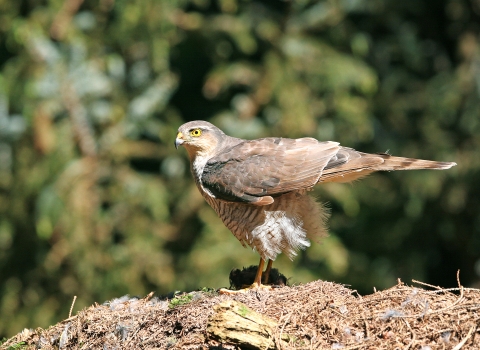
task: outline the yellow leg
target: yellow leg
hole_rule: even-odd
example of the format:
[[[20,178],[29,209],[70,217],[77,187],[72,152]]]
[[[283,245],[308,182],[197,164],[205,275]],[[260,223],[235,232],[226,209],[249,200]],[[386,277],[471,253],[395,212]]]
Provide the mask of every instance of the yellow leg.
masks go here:
[[[258,287],[262,285],[262,275],[265,261],[261,258],[260,259],[260,260],[255,278],[253,283],[252,286],[253,288],[254,286]]]
[[[261,257],[260,260],[256,275],[254,281],[252,285],[246,288],[238,290],[230,290],[222,288],[219,291],[220,294],[230,294],[245,293],[253,289],[271,289],[271,286],[266,286],[262,284],[262,274],[265,262]],[[268,274],[271,268],[272,262],[270,259],[267,266],[267,267]],[[266,280],[268,281],[268,276],[267,274]]]
[[[269,279],[269,275],[272,267],[273,261],[270,259],[268,262],[267,267],[265,271],[263,280],[262,281],[263,284],[268,284]]]

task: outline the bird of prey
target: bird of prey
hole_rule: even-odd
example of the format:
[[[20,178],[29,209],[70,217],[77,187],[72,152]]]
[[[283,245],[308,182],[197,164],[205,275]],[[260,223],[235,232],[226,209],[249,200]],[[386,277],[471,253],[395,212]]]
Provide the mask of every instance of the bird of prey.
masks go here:
[[[279,253],[283,253],[293,260],[298,250],[310,247],[310,240],[318,241],[327,235],[326,225],[327,211],[307,193],[317,184],[331,182],[350,182],[376,171],[411,170],[420,169],[448,169],[457,164],[453,162],[441,162],[391,156],[387,154],[371,154],[359,152],[351,148],[343,147],[336,141],[319,141],[313,138],[292,139],[277,137],[270,137],[252,140],[246,140],[229,136],[211,123],[204,121],[191,121],[180,126],[175,142],[176,149],[181,144],[187,151],[190,159],[191,171],[198,189],[226,226],[245,247],[248,245],[258,252],[261,258],[254,282],[250,288],[263,287],[262,282],[266,284],[272,263]],[[262,281],[263,266],[268,259],[268,264]]]

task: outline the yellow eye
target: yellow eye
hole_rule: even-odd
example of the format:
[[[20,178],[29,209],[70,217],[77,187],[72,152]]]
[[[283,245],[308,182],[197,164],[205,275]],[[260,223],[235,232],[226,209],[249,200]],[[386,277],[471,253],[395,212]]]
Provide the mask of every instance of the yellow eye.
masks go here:
[[[202,132],[201,129],[194,129],[190,131],[190,135],[194,137],[196,137],[200,136]]]

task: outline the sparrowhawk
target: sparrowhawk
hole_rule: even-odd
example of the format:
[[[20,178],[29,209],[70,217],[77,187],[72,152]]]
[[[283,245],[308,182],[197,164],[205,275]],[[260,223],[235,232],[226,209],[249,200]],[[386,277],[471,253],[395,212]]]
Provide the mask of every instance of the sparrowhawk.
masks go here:
[[[447,169],[457,164],[452,162],[441,162],[391,156],[383,153],[377,154],[362,153],[350,148],[340,146],[338,142],[328,141],[319,141],[313,138],[292,139],[277,137],[270,137],[252,140],[246,140],[229,136],[211,123],[204,121],[192,121],[180,126],[175,142],[175,146],[183,145],[188,152],[192,173],[198,188],[204,198],[244,247],[248,245],[257,251],[261,257],[253,287],[261,287],[264,262],[269,259],[265,278],[278,254],[283,253],[293,260],[298,250],[310,247],[310,240],[318,241],[327,235],[325,223],[328,215],[323,206],[306,193],[317,184],[329,182],[350,182],[376,171],[427,169]]]

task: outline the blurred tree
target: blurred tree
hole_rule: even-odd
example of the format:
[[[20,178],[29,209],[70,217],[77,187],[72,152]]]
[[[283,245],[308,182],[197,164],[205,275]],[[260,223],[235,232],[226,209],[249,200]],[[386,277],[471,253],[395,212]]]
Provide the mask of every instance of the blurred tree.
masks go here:
[[[308,136],[339,141],[344,145],[366,151],[457,162],[460,166],[445,172],[413,172],[374,175],[353,186],[331,184],[319,188],[315,194],[332,206],[331,237],[300,255],[293,263],[281,256],[276,264],[295,283],[321,278],[349,284],[363,293],[393,285],[398,277],[408,281],[413,278],[444,286],[455,285],[455,270],[460,269],[463,284],[478,283],[480,272],[480,193],[478,188],[480,159],[480,59],[479,36],[480,5],[474,0],[407,1],[379,0],[333,1],[161,0],[83,0],[49,1],[29,0],[0,0],[0,335],[10,336],[25,327],[45,327],[67,316],[73,294],[78,296],[75,309],[121,295],[226,286],[230,269],[256,263],[257,256],[240,245],[201,198],[189,174],[185,153],[172,148],[178,126],[187,120],[208,119],[231,135],[249,138],[274,135],[293,137]]]

